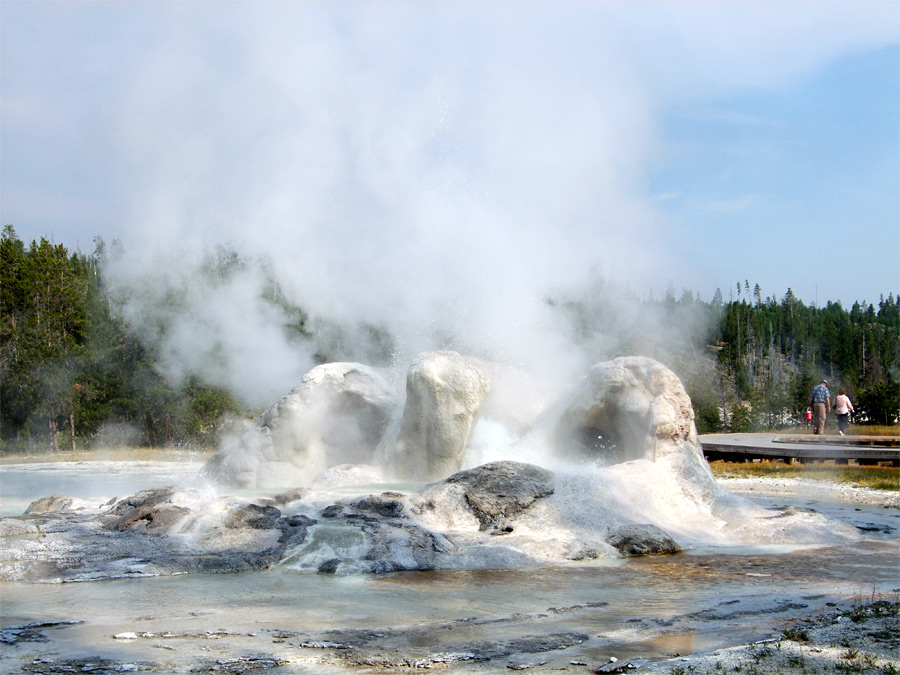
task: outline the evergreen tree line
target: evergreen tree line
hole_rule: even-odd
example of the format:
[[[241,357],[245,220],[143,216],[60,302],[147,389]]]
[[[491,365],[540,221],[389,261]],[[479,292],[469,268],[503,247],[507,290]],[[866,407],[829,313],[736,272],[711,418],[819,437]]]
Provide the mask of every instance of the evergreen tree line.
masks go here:
[[[0,237],[0,439],[4,451],[66,450],[86,446],[127,445],[214,447],[230,418],[248,413],[233,392],[193,377],[168,382],[159,366],[161,356],[153,344],[139,341],[123,317],[123,299],[104,283],[104,268],[119,246],[95,239],[95,249],[89,256],[43,239],[26,246],[8,224]],[[720,291],[707,303],[685,289],[678,300],[670,287],[662,299],[641,300],[626,291],[601,283],[576,298],[547,300],[585,352],[597,360],[625,354],[644,354],[661,360],[681,377],[693,401],[699,432],[745,431],[792,426],[802,419],[812,387],[824,375],[833,387],[845,386],[857,410],[857,423],[894,425],[900,418],[900,296],[882,297],[877,305],[855,303],[849,311],[830,301],[823,307],[807,306],[789,290],[781,299],[763,298],[759,287],[744,281],[726,303]],[[273,277],[261,293],[286,317],[285,332],[291,339],[310,341],[320,362],[343,357],[348,332],[325,322],[312,326],[302,308],[289,306]],[[215,282],[246,263],[236,252],[221,247],[207,257],[201,271]],[[392,339],[384,330],[362,325],[353,334],[366,336],[365,356],[390,358]],[[165,306],[160,314],[160,331],[165,331]]]
[[[789,289],[780,302],[773,297],[762,300],[757,289],[752,298],[748,297],[749,283],[745,282],[744,291],[739,300],[712,306],[716,326],[710,340],[717,348],[717,363],[727,391],[733,390],[730,420],[720,420],[721,425],[736,431],[764,427],[781,428],[805,412],[811,390],[823,377],[828,380],[833,400],[842,386],[854,404],[856,422],[889,425],[896,423],[900,414],[900,342],[897,337],[900,324],[900,296],[881,297],[877,306],[855,302],[849,312],[838,303],[828,301],[824,307],[806,306]]]
[[[900,296],[881,297],[877,306],[856,301],[848,312],[839,302],[827,302],[824,307],[807,306],[789,289],[779,301],[774,295],[764,299],[758,283],[751,292],[750,282],[737,283],[727,302],[719,289],[710,302],[702,301],[686,289],[678,300],[670,287],[662,300],[651,298],[643,302],[623,289],[601,282],[582,298],[556,303],[571,323],[576,340],[606,357],[625,354],[643,354],[656,358],[677,372],[692,400],[698,432],[750,432],[804,425],[810,393],[816,384],[827,378],[833,399],[844,387],[855,407],[854,422],[869,425],[892,425],[900,422]],[[610,303],[608,298],[624,296],[626,301]]]
[[[156,368],[158,354],[137,340],[121,317],[115,296],[104,287],[103,270],[110,252],[99,238],[93,254],[69,253],[65,247],[43,239],[26,247],[8,224],[0,237],[0,417],[2,448],[6,451],[68,450],[87,445],[205,446],[215,441],[229,415],[241,412],[232,393],[192,378],[173,386]]]

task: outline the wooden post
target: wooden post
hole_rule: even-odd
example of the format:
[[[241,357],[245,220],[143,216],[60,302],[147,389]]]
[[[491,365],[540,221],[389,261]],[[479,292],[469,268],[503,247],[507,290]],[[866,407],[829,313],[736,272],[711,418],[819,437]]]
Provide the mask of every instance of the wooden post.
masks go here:
[[[74,411],[71,411],[69,417],[70,426],[71,444],[71,451],[74,453],[76,450],[75,432],[74,417]]]

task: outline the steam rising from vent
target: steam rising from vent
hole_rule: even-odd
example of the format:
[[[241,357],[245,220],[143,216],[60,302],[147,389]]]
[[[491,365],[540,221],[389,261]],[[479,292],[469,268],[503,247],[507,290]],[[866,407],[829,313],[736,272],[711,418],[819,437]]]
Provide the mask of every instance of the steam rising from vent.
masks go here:
[[[527,368],[565,382],[590,363],[577,353],[549,300],[583,285],[600,271],[627,282],[658,266],[658,255],[648,246],[655,216],[635,182],[653,132],[643,91],[631,80],[603,39],[592,40],[589,70],[575,73],[567,64],[586,58],[583,44],[510,29],[508,15],[480,7],[477,26],[463,5],[413,11],[381,5],[378,10],[307,4],[290,7],[276,25],[252,10],[232,7],[216,20],[215,31],[193,25],[200,17],[185,11],[185,34],[170,34],[161,53],[137,65],[119,120],[131,161],[144,187],[134,196],[133,226],[114,279],[126,288],[142,287],[125,308],[136,330],[160,344],[171,378],[192,374],[237,388],[249,402],[262,405],[289,388],[319,359],[369,361],[363,325],[390,335],[391,356],[404,367],[421,351],[445,348]],[[322,354],[315,340],[295,340],[283,330],[290,318],[263,301],[270,280],[253,266],[264,260],[285,304],[300,308],[327,333],[337,326],[344,337]],[[249,264],[213,285],[201,278],[204,247],[214,242],[232,246]],[[174,294],[180,311],[174,327],[155,335],[153,310]],[[383,40],[388,25],[406,35],[429,35],[429,40]],[[168,81],[170,105],[162,104],[151,83]],[[523,16],[524,29],[547,16]]]
[[[121,173],[130,179],[121,199],[130,205],[124,255],[112,275],[134,329],[161,351],[168,377],[196,376],[235,389],[248,403],[263,406],[294,385],[309,368],[322,361],[393,362],[403,367],[422,351],[450,348],[566,383],[601,358],[653,350],[620,348],[621,336],[650,335],[656,345],[672,338],[668,320],[651,318],[637,326],[621,289],[663,288],[675,264],[690,275],[690,265],[670,258],[658,233],[666,226],[645,182],[649,163],[659,156],[658,106],[729,83],[735,69],[747,74],[754,86],[813,68],[829,51],[818,44],[792,59],[795,41],[782,35],[762,46],[756,37],[810,22],[795,6],[775,23],[764,10],[735,8],[723,13],[721,33],[733,36],[721,60],[707,57],[725,46],[699,39],[694,11],[647,5],[623,14],[615,3],[562,12],[549,2],[518,6],[454,3],[347,5],[335,3],[231,4],[210,13],[200,5],[153,5],[149,43],[129,55],[108,109]],[[554,301],[585,298],[598,278],[617,282],[589,302],[592,312],[610,316],[586,357]],[[207,246],[231,246],[247,265],[212,283],[201,276]],[[683,82],[677,75],[684,60],[707,65],[697,81]],[[846,20],[813,20],[816,36],[855,20],[849,8]],[[659,43],[667,47],[660,62],[635,58]],[[174,305],[176,319],[161,333],[158,317]],[[869,40],[878,40],[863,21],[856,29]],[[305,314],[304,331],[297,332],[297,307]],[[667,29],[660,32],[657,11],[662,9]],[[855,45],[849,36],[838,41],[841,49]]]
[[[332,363],[313,368],[298,386],[265,411],[254,426],[226,445],[206,466],[205,473],[210,479],[247,486],[289,486],[308,483],[326,469],[343,464],[371,464],[380,440],[384,437],[392,414],[398,405],[399,396],[382,376],[372,368],[358,363]]]

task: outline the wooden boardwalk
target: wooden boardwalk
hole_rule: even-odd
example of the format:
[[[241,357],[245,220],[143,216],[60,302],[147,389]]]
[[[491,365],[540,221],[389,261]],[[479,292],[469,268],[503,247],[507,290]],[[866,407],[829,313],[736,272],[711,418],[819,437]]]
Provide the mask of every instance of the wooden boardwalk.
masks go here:
[[[712,434],[699,436],[704,454],[709,461],[719,460],[745,462],[762,459],[807,463],[831,460],[843,464],[852,462],[859,465],[876,465],[889,462],[892,466],[900,466],[900,437],[820,435],[762,433],[758,434]]]

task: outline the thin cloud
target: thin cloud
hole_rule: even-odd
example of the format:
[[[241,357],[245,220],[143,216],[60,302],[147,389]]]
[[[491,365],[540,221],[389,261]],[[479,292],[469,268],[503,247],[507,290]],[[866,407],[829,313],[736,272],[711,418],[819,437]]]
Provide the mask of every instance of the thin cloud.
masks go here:
[[[742,127],[784,129],[784,121],[775,118],[751,114],[745,112],[711,107],[702,107],[680,112],[679,116],[689,120]]]
[[[744,194],[725,200],[709,200],[705,205],[710,210],[725,214],[733,214],[746,211],[757,205],[763,201],[764,197],[758,194]]]

